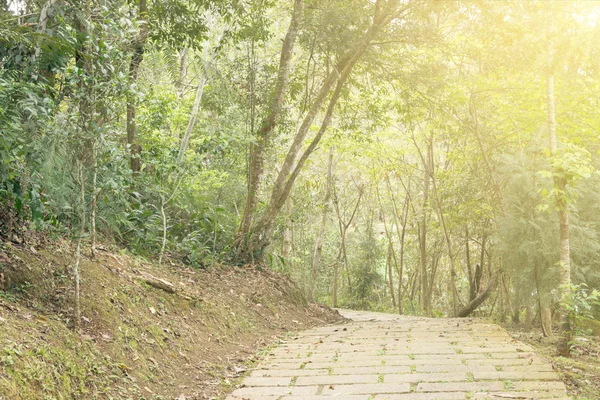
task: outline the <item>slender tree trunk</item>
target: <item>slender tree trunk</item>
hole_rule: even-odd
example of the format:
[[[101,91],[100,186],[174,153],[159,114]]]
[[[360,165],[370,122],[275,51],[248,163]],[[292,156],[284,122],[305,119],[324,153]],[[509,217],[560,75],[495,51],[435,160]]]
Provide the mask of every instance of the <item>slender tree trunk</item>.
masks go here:
[[[521,290],[520,285],[515,285],[514,292],[514,296],[512,304],[512,320],[513,324],[519,324],[520,322],[521,299]]]
[[[400,255],[398,275],[398,312],[401,316],[403,313],[403,297],[404,293],[402,289],[404,268],[405,239],[407,221],[408,217],[409,199],[407,198],[404,204],[403,216],[403,220],[401,232],[400,237]]]
[[[50,0],[43,5],[40,14],[39,22],[36,31],[37,34],[44,35],[46,32],[48,19],[49,19],[48,11],[56,2],[56,0]],[[31,64],[35,65],[39,58],[41,52],[41,48],[40,44],[36,44],[35,48],[34,53],[31,60]],[[37,81],[39,76],[39,68],[35,67],[31,77],[33,81]]]
[[[394,309],[396,308],[396,304],[395,289],[393,279],[393,266],[392,268],[393,260],[393,252],[394,252],[392,243],[391,239],[391,235],[388,235],[387,263],[387,269],[389,277],[388,281],[393,308]]]
[[[398,265],[398,283],[397,296],[398,312],[401,316],[403,313],[403,304],[402,306],[403,296],[402,286],[404,267],[404,253],[405,241],[406,227],[408,220],[408,214],[410,202],[409,189],[410,191],[410,182],[406,190],[406,194],[402,210],[402,221],[400,224],[398,217],[398,209],[395,197],[392,191],[389,175],[386,174],[385,179],[388,192],[391,198],[394,211],[393,215],[395,224],[398,230],[396,230],[400,244],[400,259]]]
[[[352,212],[347,222],[344,221],[342,213],[340,209],[338,196],[334,186],[332,185],[334,200],[334,204],[340,232],[340,244],[337,257],[334,266],[333,298],[334,307],[338,307],[339,276],[339,268],[342,262],[346,269],[348,269],[348,261],[346,251],[346,243],[345,245],[346,234],[348,229],[352,223],[359,208],[361,199],[363,194],[363,188],[359,187],[358,197]]]
[[[182,98],[185,90],[184,87],[184,79],[187,74],[187,70],[188,48],[182,48],[178,54],[179,58],[179,64],[178,75],[176,84],[177,94],[177,98],[180,99]]]
[[[392,302],[393,309],[396,309],[396,296],[393,278],[393,270],[398,268],[398,264],[393,246],[393,236],[388,227],[385,216],[383,218],[384,228],[386,236],[388,242],[386,263],[387,269],[386,276],[387,274],[387,283],[389,286],[390,293],[390,297]],[[383,207],[378,187],[376,187],[377,196],[381,213],[383,213]],[[392,213],[394,216],[394,221],[397,220],[396,212],[395,207]],[[392,222],[391,227],[394,228],[394,222]]]
[[[248,192],[241,222],[235,240],[239,252],[245,257],[252,256],[246,244],[254,220],[260,187],[264,171],[264,158],[271,134],[279,122],[285,98],[288,92],[293,51],[304,12],[304,0],[295,0],[291,21],[282,46],[277,80],[272,94],[267,113],[256,136],[256,142],[250,148],[250,161],[248,173]]]
[[[550,297],[543,288],[544,287],[540,284],[539,269],[537,265],[534,268],[534,279],[536,287],[538,303],[538,308],[540,313],[540,317],[542,332],[545,337],[550,337],[553,335],[552,328],[552,324],[550,304]]]
[[[77,240],[75,255],[75,259],[73,267],[74,287],[74,328],[75,332],[80,333],[81,331],[81,317],[80,284],[80,268],[81,256],[82,242],[85,232],[86,209],[85,192],[84,166],[82,160],[78,159],[77,162],[77,173],[80,191],[79,195],[80,207],[80,221],[79,232]]]
[[[476,265],[475,270],[474,279],[474,283],[475,293],[478,294],[480,290],[481,286],[481,281],[483,273],[485,262],[485,252],[487,239],[485,235],[482,238],[480,258],[480,263]],[[488,272],[490,276],[492,273],[491,269],[490,268]]]
[[[177,164],[180,165],[185,155],[186,150],[189,143],[189,140],[195,126],[199,111],[199,110],[203,95],[203,91],[206,84],[207,78],[207,63],[205,63],[202,72],[199,84],[196,91],[196,94],[194,103],[185,133],[181,141],[178,155],[177,160]]]
[[[161,198],[160,207],[162,222],[162,238],[161,249],[159,255],[159,259],[158,261],[159,265],[162,264],[162,260],[164,255],[165,250],[167,241],[167,219],[165,211],[165,199],[163,194],[161,194]]]
[[[147,19],[148,15],[147,4],[146,0],[139,0],[138,7],[138,17],[141,23],[139,35],[135,40],[134,46],[134,52],[131,59],[129,67],[129,72],[130,84],[134,85],[137,84],[139,68],[144,56],[144,47],[147,40],[148,32],[148,24]],[[137,135],[136,115],[137,109],[135,94],[129,94],[127,100],[127,142],[129,147],[130,157],[130,166],[134,176],[138,174],[141,166],[140,161],[141,147],[138,142]]]
[[[477,295],[475,290],[474,279],[471,262],[470,256],[470,252],[469,243],[470,239],[468,225],[465,228],[465,239],[466,243],[465,248],[466,255],[467,269],[469,284],[469,301],[474,300]]]
[[[530,331],[532,327],[532,318],[533,320],[532,310],[530,305],[526,305],[525,312],[525,318],[524,327],[525,331]]]
[[[428,293],[429,287],[428,283],[427,264],[427,206],[429,199],[430,176],[426,167],[423,176],[423,196],[421,210],[421,221],[419,225],[419,240],[420,262],[421,269],[420,274],[421,298],[421,307],[424,314],[429,315],[430,313],[430,306],[428,303]]]
[[[97,170],[98,166],[97,157],[97,146],[93,143],[92,155],[93,161],[92,192],[92,196],[90,208],[90,222],[91,250],[91,258],[95,258],[96,254],[96,222],[97,200],[98,196],[97,179]]]
[[[427,153],[428,161],[424,166],[431,179],[433,192],[437,207],[438,214],[443,230],[446,242],[450,266],[450,289],[452,293],[452,302],[453,316],[457,316],[458,310],[458,302],[456,286],[456,272],[454,262],[454,257],[450,235],[445,221],[443,205],[437,186],[435,175],[433,159],[433,137],[431,137],[428,145],[428,149]]]
[[[333,307],[336,308],[338,307],[338,291],[339,271],[339,265],[340,263],[337,259],[334,265],[334,271],[333,292]]]
[[[570,249],[569,226],[569,218],[567,209],[566,190],[566,179],[559,176],[560,171],[554,166],[554,184],[556,191],[556,201],[559,217],[560,257],[560,284],[559,288],[560,294],[560,336],[557,346],[558,353],[563,356],[568,356],[570,352],[569,343],[572,335],[571,328],[570,294],[571,284]],[[550,73],[547,79],[548,130],[549,134],[550,149],[552,156],[556,156],[557,150],[557,143],[555,109],[554,76]]]
[[[292,232],[293,222],[291,216],[293,207],[291,198],[289,198],[287,202],[287,222],[284,228],[283,239],[282,253],[282,257],[286,265],[286,271],[290,272],[291,268],[292,260],[293,236],[293,230]]]
[[[321,256],[327,222],[327,218],[329,210],[329,203],[331,195],[332,175],[333,153],[333,147],[330,147],[330,150],[328,164],[328,171],[326,187],[326,192],[324,200],[322,219],[315,245],[312,261],[311,278],[311,284],[309,294],[309,300],[314,302],[314,295]]]

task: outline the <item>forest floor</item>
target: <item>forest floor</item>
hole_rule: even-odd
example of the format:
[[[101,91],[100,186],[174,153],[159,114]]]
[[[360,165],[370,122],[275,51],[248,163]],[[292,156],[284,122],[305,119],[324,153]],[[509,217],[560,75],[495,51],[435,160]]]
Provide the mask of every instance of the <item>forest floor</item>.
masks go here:
[[[160,266],[118,251],[100,250],[93,261],[86,254],[81,265],[82,331],[80,335],[73,334],[73,281],[72,276],[73,246],[64,240],[34,245],[0,243],[0,400],[69,399],[171,399],[184,400],[217,398],[231,389],[239,379],[261,356],[260,352],[283,340],[292,332],[342,320],[338,313],[329,309],[307,304],[296,286],[287,278],[271,271],[249,267],[214,266],[208,270],[194,270],[184,266],[169,264]]]
[[[548,360],[552,363],[554,369],[565,383],[568,390],[568,394],[577,400],[600,400],[600,336],[577,336],[574,340],[570,359],[556,356],[556,338],[552,339],[544,338],[540,331],[525,331],[514,326],[508,325],[506,327],[513,338],[528,344],[535,349],[536,353]]]

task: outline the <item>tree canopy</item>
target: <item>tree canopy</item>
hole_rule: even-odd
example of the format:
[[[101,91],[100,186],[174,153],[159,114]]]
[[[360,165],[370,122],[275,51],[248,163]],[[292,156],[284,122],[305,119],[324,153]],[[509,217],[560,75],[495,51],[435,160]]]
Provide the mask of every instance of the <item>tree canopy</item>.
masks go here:
[[[597,292],[600,287],[599,108],[600,76],[600,6],[594,1],[525,1],[325,0],[149,1],[97,0],[80,2],[16,0],[0,3],[0,234],[3,241],[25,241],[40,233],[77,240],[74,273],[77,277],[81,252],[94,252],[98,242],[112,243],[160,262],[175,258],[194,268],[257,263],[290,275],[310,299],[332,305],[434,316],[464,316],[478,313],[500,319],[535,320],[547,335],[552,335],[552,316],[559,316],[564,353],[574,318],[598,317]]]

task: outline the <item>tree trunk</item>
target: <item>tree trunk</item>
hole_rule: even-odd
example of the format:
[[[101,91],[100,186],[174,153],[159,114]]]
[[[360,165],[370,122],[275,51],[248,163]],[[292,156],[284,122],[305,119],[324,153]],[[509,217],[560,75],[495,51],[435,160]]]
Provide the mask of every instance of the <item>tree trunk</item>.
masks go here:
[[[560,171],[554,166],[554,184],[556,191],[556,201],[559,217],[560,255],[560,283],[559,287],[560,297],[560,336],[557,346],[558,353],[563,356],[569,356],[570,351],[569,344],[572,335],[571,328],[571,308],[570,301],[571,279],[570,254],[569,223],[569,218],[567,209],[566,190],[566,179],[559,176]],[[556,157],[557,147],[555,108],[554,76],[550,73],[547,79],[548,128],[551,155]]]
[[[403,293],[402,288],[404,268],[404,253],[405,241],[406,227],[408,220],[408,215],[410,199],[409,193],[410,187],[410,180],[407,188],[406,186],[406,194],[402,211],[402,222],[400,223],[398,219],[398,210],[395,197],[392,191],[389,175],[386,174],[385,178],[389,194],[391,198],[394,211],[394,221],[397,228],[397,232],[400,244],[400,259],[398,265],[398,289],[397,296],[398,312],[401,316],[403,313],[403,307],[402,303],[403,299]]]
[[[330,150],[328,164],[328,171],[326,187],[326,192],[323,205],[323,211],[321,224],[317,238],[315,243],[315,247],[312,260],[311,279],[311,284],[309,294],[309,300],[314,302],[314,295],[321,256],[327,222],[327,218],[329,210],[329,203],[331,195],[332,175],[333,153],[333,147],[330,147]]]
[[[334,267],[333,298],[334,307],[338,306],[339,275],[339,268],[342,263],[348,268],[348,264],[345,241],[347,230],[351,224],[358,210],[363,192],[362,187],[359,187],[359,192],[357,200],[352,212],[347,222],[343,221],[344,218],[340,209],[338,196],[334,186],[332,185],[334,200],[334,204],[340,232],[340,244]]]
[[[525,309],[525,318],[524,327],[525,331],[530,331],[532,327],[532,313],[531,306],[527,305]]]
[[[404,293],[402,289],[403,285],[404,262],[406,226],[408,215],[408,205],[409,200],[407,198],[405,201],[405,210],[403,216],[403,221],[401,233],[400,238],[400,255],[398,275],[398,312],[401,316],[403,313],[403,297]]]
[[[485,262],[485,253],[487,237],[483,235],[482,240],[480,258],[480,263],[476,265],[475,269],[474,280],[475,293],[478,294],[481,287],[481,281],[483,273]],[[488,272],[491,276],[492,272],[491,269],[489,269]],[[488,263],[488,268],[492,266]]]
[[[313,102],[300,127],[294,136],[293,140],[273,187],[267,210],[251,233],[251,237],[246,250],[257,257],[262,257],[265,249],[269,244],[274,222],[290,192],[293,185],[305,162],[318,144],[328,127],[334,110],[343,88],[354,67],[366,50],[377,33],[395,17],[399,11],[397,8],[399,1],[395,0],[389,2],[383,11],[379,7],[382,1],[378,0],[374,22],[365,33],[357,44],[338,64],[325,79],[318,94]],[[331,95],[328,107],[319,130],[306,150],[298,157],[309,129],[325,101],[329,96],[334,84],[335,88]],[[404,10],[409,8],[406,4]]]
[[[468,225],[465,228],[465,238],[466,242],[465,249],[466,255],[467,269],[469,285],[469,301],[473,301],[477,297],[477,293],[475,289],[474,280],[470,256],[470,252],[469,243],[470,239]]]
[[[179,53],[179,64],[178,75],[176,84],[177,94],[177,98],[180,99],[182,98],[185,90],[184,87],[184,80],[187,73],[187,67],[188,49],[183,47]]]
[[[388,243],[387,266],[387,272],[389,277],[388,281],[392,303],[393,309],[396,309],[396,304],[395,289],[393,281],[393,269],[392,265],[393,261],[393,247],[391,239],[391,234],[388,238]]]
[[[135,40],[134,54],[131,59],[129,67],[129,71],[130,85],[137,84],[139,68],[143,59],[144,49],[148,34],[148,26],[147,19],[148,13],[146,0],[139,0],[138,11],[138,17],[141,23],[139,35]],[[127,143],[129,147],[130,157],[130,167],[135,177],[140,172],[140,161],[141,147],[138,142],[137,137],[136,112],[137,110],[135,95],[129,94],[127,97]]]
[[[486,289],[474,299],[470,301],[467,305],[458,311],[456,315],[458,317],[466,317],[474,311],[488,298],[496,284],[496,279],[494,279]]]
[[[85,232],[85,218],[86,212],[85,189],[85,182],[83,170],[84,168],[82,160],[78,158],[77,163],[77,173],[80,190],[80,224],[75,253],[75,259],[73,267],[74,287],[74,332],[81,333],[81,312],[80,289],[80,275],[79,271],[80,267],[82,242]]]
[[[95,258],[96,252],[96,217],[98,192],[97,183],[97,170],[98,166],[97,161],[97,149],[96,145],[93,145],[92,153],[93,161],[92,192],[92,196],[90,208],[90,219],[91,253],[91,258]]]
[[[177,164],[180,165],[185,155],[186,150],[188,145],[191,134],[195,126],[199,110],[203,95],[203,91],[206,84],[207,78],[207,64],[209,63],[204,63],[202,72],[199,84],[196,91],[195,101],[193,106],[185,133],[181,141],[178,155],[177,160]]]
[[[304,12],[304,0],[295,0],[291,21],[282,46],[277,80],[271,98],[267,114],[256,134],[256,142],[250,148],[250,161],[248,173],[248,192],[242,218],[234,241],[243,258],[253,257],[247,245],[248,237],[254,220],[260,187],[264,171],[264,154],[269,142],[270,137],[280,118],[285,98],[288,91],[289,85],[293,51]]]
[[[159,265],[162,264],[162,260],[164,255],[165,250],[167,241],[167,219],[165,211],[165,206],[166,202],[163,194],[161,194],[160,199],[160,207],[162,223],[162,240],[160,252],[158,261]]]
[[[536,286],[537,295],[538,299],[538,306],[540,313],[540,317],[542,332],[545,337],[553,337],[552,324],[552,315],[550,307],[550,295],[543,287],[540,283],[539,270],[538,266],[534,266],[534,278]]]
[[[49,17],[48,12],[50,8],[56,3],[56,0],[50,0],[44,4],[40,12],[40,16],[38,26],[35,32],[40,35],[44,35],[46,32],[47,24]],[[41,47],[38,42],[35,47],[34,53],[30,64],[34,65],[34,69],[31,77],[33,81],[37,81],[39,76],[39,68],[35,65],[39,58],[41,51]]]
[[[429,296],[428,295],[428,290],[427,257],[427,209],[430,181],[429,179],[430,175],[425,167],[423,175],[423,196],[421,210],[421,221],[419,225],[419,241],[420,263],[421,268],[420,275],[421,297],[421,307],[424,314],[429,316],[430,312],[430,306],[428,303]]]
[[[287,203],[287,222],[285,226],[283,236],[282,257],[287,267],[284,269],[289,272],[291,270],[293,241],[293,233],[292,229],[293,223],[291,216],[292,212],[292,199],[290,198]]]
[[[456,273],[454,263],[454,257],[450,235],[445,220],[441,198],[438,191],[433,169],[433,160],[430,161],[431,171],[430,169],[431,174],[432,186],[436,200],[439,216],[442,226],[446,242],[450,266],[450,281],[452,296],[452,307],[454,316],[458,316],[458,303],[456,285]],[[430,145],[430,156],[432,159],[432,145]]]

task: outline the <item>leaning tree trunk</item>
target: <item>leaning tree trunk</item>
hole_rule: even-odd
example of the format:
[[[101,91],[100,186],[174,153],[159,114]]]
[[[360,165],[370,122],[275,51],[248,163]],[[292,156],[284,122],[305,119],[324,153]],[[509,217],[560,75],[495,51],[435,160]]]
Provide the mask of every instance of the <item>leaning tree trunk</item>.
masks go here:
[[[247,247],[247,252],[260,258],[269,244],[275,220],[290,193],[294,183],[308,157],[312,154],[329,126],[335,107],[340,97],[341,92],[353,69],[380,30],[403,11],[407,10],[411,5],[404,5],[402,10],[398,9],[399,0],[389,1],[385,9],[381,8],[382,1],[378,0],[376,4],[376,11],[372,24],[358,42],[327,76],[295,135],[274,184],[267,209],[261,219],[252,230]],[[327,98],[329,98],[329,103],[319,130],[305,151],[300,154],[312,123],[321,109]]]
[[[206,62],[203,66],[201,77],[196,92],[194,104],[192,109],[186,130],[180,144],[180,147],[177,159],[177,164],[180,165],[185,155],[186,150],[188,145],[191,134],[195,126],[199,112],[199,110],[203,95],[203,91],[205,87],[207,79],[207,66]]]
[[[127,96],[127,113],[126,111],[127,122],[126,126],[127,130],[127,143],[129,147],[130,157],[130,167],[134,175],[138,174],[140,170],[140,161],[141,147],[138,142],[137,135],[136,115],[137,109],[135,95],[131,93]],[[139,0],[138,11],[138,17],[141,23],[140,31],[134,43],[134,52],[131,59],[129,67],[129,74],[130,84],[136,84],[138,79],[138,74],[140,65],[143,59],[144,51],[144,47],[147,39],[148,33],[147,19],[148,13],[146,0]]]
[[[280,119],[284,103],[289,87],[293,51],[304,12],[304,0],[295,0],[292,16],[288,30],[283,42],[277,79],[271,97],[267,114],[256,134],[256,143],[251,145],[250,154],[250,160],[248,172],[248,192],[242,218],[234,242],[238,248],[238,252],[245,258],[253,258],[246,245],[255,216],[259,192],[264,171],[264,154],[269,142],[270,137]]]
[[[327,223],[327,218],[329,210],[329,203],[331,195],[332,175],[333,151],[333,147],[330,147],[328,166],[328,171],[326,187],[326,192],[324,200],[322,219],[318,235],[315,243],[315,247],[312,260],[311,279],[311,284],[309,294],[309,300],[314,302],[314,295],[321,256],[325,234],[325,230]]]
[[[493,290],[496,285],[497,279],[493,279],[489,286],[480,294],[459,310],[458,310],[455,317],[466,317],[478,308],[489,296]]]

